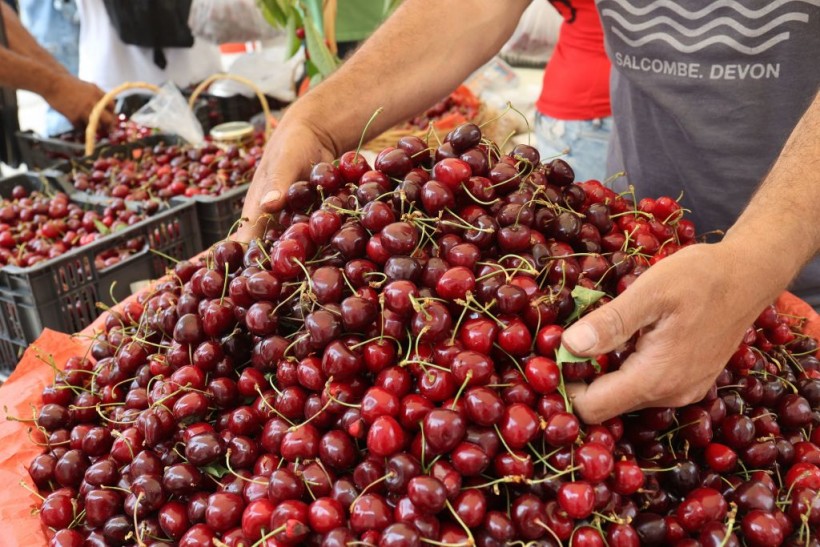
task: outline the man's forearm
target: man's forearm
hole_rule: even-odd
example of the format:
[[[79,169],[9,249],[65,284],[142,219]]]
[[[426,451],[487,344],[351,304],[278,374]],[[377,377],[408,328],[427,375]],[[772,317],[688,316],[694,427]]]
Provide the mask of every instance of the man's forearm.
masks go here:
[[[310,122],[328,139],[327,146],[340,153],[357,142],[366,121],[381,106],[385,112],[375,120],[368,133],[371,138],[400,121],[411,117],[447,95],[471,73],[494,55],[513,31],[529,0],[407,0],[362,47],[360,51],[324,83],[313,90],[294,105],[292,114]]]
[[[0,86],[31,91],[45,97],[51,93],[56,77],[52,69],[35,60],[4,48],[0,47]]]
[[[724,238],[724,242],[740,255],[746,255],[754,261],[760,279],[765,281],[776,294],[768,295],[771,299],[795,277],[803,265],[820,251],[820,224],[817,220],[817,208],[820,201],[820,93],[813,101],[793,131],[775,164],[741,216]]]
[[[68,72],[50,53],[43,48],[25,28],[18,17],[14,12],[7,4],[0,2],[0,7],[5,26],[9,49],[21,56],[26,57],[48,68],[53,71],[64,73]]]

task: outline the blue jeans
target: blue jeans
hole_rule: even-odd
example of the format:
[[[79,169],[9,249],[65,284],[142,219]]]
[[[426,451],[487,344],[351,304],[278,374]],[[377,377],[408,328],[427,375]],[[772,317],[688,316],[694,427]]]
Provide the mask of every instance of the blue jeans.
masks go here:
[[[535,122],[536,144],[543,160],[553,157],[560,156],[568,162],[573,169],[577,182],[593,179],[603,182],[610,174],[606,173],[607,149],[613,126],[612,117],[589,120],[560,120],[538,113]]]
[[[72,2],[61,0],[19,0],[21,22],[44,49],[45,49],[71,73],[76,76],[78,72],[79,56],[79,22],[76,5]],[[69,131],[72,127],[69,121],[50,107],[46,115],[46,131],[49,136]]]

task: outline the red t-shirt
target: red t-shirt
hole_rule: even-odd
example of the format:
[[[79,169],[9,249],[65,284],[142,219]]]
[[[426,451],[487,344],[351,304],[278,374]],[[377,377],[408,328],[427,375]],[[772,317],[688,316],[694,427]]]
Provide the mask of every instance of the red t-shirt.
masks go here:
[[[561,27],[558,42],[545,70],[541,95],[536,104],[538,111],[547,116],[567,120],[585,120],[611,116],[609,86],[610,64],[605,52],[602,27],[594,0],[572,0],[552,1],[555,6],[565,19]]]

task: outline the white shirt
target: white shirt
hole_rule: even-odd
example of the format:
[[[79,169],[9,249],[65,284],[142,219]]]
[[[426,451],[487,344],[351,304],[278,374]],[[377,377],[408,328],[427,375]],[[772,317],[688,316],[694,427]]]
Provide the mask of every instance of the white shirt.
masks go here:
[[[164,48],[167,64],[163,71],[153,62],[153,49],[123,44],[112,24],[102,0],[76,0],[80,21],[79,54],[79,78],[94,83],[104,90],[108,91],[124,82],[142,81],[155,84],[160,84],[170,80],[182,88],[201,81],[213,74],[222,71],[219,48],[215,45],[196,39],[192,48]]]

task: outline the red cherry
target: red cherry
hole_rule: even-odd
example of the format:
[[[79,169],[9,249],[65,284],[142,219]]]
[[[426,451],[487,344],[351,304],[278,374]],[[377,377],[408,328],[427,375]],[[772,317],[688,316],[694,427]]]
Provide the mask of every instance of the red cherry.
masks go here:
[[[539,432],[539,422],[537,414],[531,408],[524,404],[520,403],[515,403],[506,408],[499,423],[499,429],[500,433],[510,447],[514,449],[522,448],[532,441]]]
[[[534,357],[526,362],[524,370],[527,380],[536,391],[541,394],[548,394],[554,392],[560,384],[561,378],[561,374],[558,366],[553,360],[546,357]]]
[[[400,424],[391,416],[387,416],[383,415],[376,418],[370,428],[367,438],[367,446],[369,451],[376,455],[384,457],[390,456],[398,452],[403,448],[405,441],[405,434]]]
[[[315,499],[310,505],[308,517],[310,526],[313,531],[322,534],[326,534],[335,529],[345,525],[345,510],[342,504],[335,499],[327,497]]]
[[[711,468],[720,473],[727,473],[733,470],[737,462],[737,454],[730,448],[724,445],[717,443],[710,443],[706,448],[705,453],[705,457],[708,464]]]
[[[785,538],[785,534],[778,520],[770,513],[759,510],[753,510],[743,517],[741,525],[743,536],[750,547],[765,547],[775,545],[781,545]]]
[[[580,473],[583,478],[593,484],[600,482],[607,478],[612,472],[614,468],[614,461],[611,451],[605,446],[596,442],[587,442],[575,451],[575,456],[577,464],[581,467]]]
[[[557,495],[557,500],[562,509],[571,517],[577,519],[582,519],[591,515],[594,508],[595,497],[593,489],[591,485],[584,481],[571,482],[563,483],[559,489]]]
[[[804,487],[816,490],[820,490],[820,467],[809,463],[797,463],[790,468],[786,474],[785,479],[785,483],[788,488]]]
[[[702,529],[707,523],[722,520],[727,513],[728,505],[723,496],[717,491],[711,488],[696,488],[686,496],[677,509],[677,516],[684,529],[691,533]]]
[[[643,487],[645,478],[642,470],[635,461],[624,460],[614,463],[612,487],[615,492],[625,496],[633,494]]]

